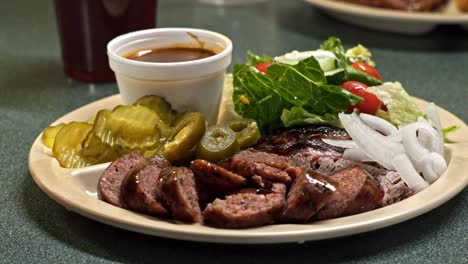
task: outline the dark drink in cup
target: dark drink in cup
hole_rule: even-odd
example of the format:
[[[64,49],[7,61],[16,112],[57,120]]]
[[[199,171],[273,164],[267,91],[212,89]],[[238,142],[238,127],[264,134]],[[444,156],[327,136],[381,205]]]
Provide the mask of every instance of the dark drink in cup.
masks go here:
[[[113,81],[115,77],[113,71],[109,68],[106,47],[107,43],[116,36],[132,31],[155,27],[157,2],[156,0],[55,0],[55,8],[57,19],[57,24],[61,42],[63,63],[65,73],[70,77],[77,80],[88,82],[100,82]]]

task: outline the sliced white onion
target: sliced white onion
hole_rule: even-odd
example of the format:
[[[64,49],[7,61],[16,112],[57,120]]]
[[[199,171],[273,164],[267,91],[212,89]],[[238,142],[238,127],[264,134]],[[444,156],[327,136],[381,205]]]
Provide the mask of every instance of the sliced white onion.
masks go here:
[[[398,130],[397,132],[387,136],[388,139],[395,142],[400,143],[402,143],[402,137],[400,131]]]
[[[383,166],[388,169],[395,169],[392,162],[393,158],[400,154],[404,153],[404,149],[402,145],[387,138],[383,135],[364,124],[364,122],[358,117],[356,113],[348,114],[341,113],[338,115],[342,124],[353,140],[366,155]]]
[[[394,125],[387,121],[381,118],[377,117],[376,116],[363,113],[362,112],[359,116],[364,122],[365,124],[387,136],[396,133],[398,130]]]
[[[429,183],[433,183],[436,180],[445,172],[447,168],[447,164],[445,160],[440,154],[433,152],[432,153],[426,156],[422,161],[421,166],[421,170],[424,177]]]
[[[418,131],[417,137],[422,146],[426,148],[427,149],[431,149],[432,147],[433,142],[432,138],[433,138],[431,134],[427,131],[423,129],[419,130]]]
[[[348,148],[350,149],[345,149],[342,156],[343,159],[347,159],[357,161],[363,161],[361,162],[369,161],[373,161],[365,152],[358,148]]]
[[[429,120],[428,120],[421,116],[420,115],[417,119],[418,122],[426,123],[430,125],[430,124]]]
[[[429,103],[428,103],[425,108],[425,113],[429,120],[432,125],[436,130],[439,136],[439,138],[442,143],[444,142],[442,128],[439,114],[438,113],[436,106],[433,102]]]
[[[322,141],[330,145],[339,147],[344,148],[358,148],[357,144],[351,140],[340,140],[332,139],[322,138]]]
[[[415,169],[412,164],[410,160],[406,154],[400,154],[393,158],[392,163],[396,170],[400,175],[403,181],[412,189],[416,192],[418,192],[428,187],[429,185],[419,174]]]
[[[427,124],[422,122],[415,122],[400,128],[402,136],[403,145],[407,154],[412,161],[414,166],[417,171],[422,172],[422,160],[433,151],[441,155],[442,155],[443,151],[443,145],[439,140],[437,132],[434,128]],[[418,133],[424,133],[423,139],[425,137],[430,137],[430,144],[431,148],[429,150],[422,145],[417,136]],[[425,145],[429,145],[427,142]]]

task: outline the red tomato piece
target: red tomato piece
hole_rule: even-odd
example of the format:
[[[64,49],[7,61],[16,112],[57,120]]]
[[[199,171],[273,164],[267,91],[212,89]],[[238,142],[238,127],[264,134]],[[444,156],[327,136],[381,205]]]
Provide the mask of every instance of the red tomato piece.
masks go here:
[[[263,73],[268,74],[268,72],[267,68],[271,65],[272,65],[272,62],[265,62],[261,63],[260,62],[257,66],[256,64],[256,69]]]
[[[380,80],[382,80],[380,73],[377,70],[377,69],[370,65],[364,62],[356,62],[351,65],[351,66],[374,77]]]
[[[348,81],[342,84],[343,88],[353,94],[363,98],[363,101],[359,102],[355,107],[362,113],[371,114],[375,114],[377,110],[381,107],[382,103],[380,99],[374,94],[366,90],[368,89],[367,85],[356,81]]]

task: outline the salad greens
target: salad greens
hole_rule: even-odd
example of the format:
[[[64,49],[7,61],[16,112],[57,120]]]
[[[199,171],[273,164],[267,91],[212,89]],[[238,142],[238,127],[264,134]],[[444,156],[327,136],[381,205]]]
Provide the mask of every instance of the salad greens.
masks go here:
[[[245,118],[255,119],[261,130],[270,130],[282,127],[319,123],[326,123],[331,125],[340,126],[338,113],[347,111],[350,106],[360,102],[364,99],[355,95],[338,86],[350,80],[360,82],[370,86],[366,89],[377,96],[387,108],[385,111],[378,109],[376,115],[387,120],[397,126],[415,122],[419,116],[424,116],[398,81],[394,83],[389,82],[383,83],[378,79],[350,65],[355,62],[363,62],[375,65],[371,58],[371,52],[362,45],[358,45],[346,51],[339,38],[331,37],[320,45],[320,49],[311,51],[293,51],[275,58],[265,55],[260,56],[251,52],[247,52],[248,58],[245,64],[234,64],[232,102],[237,113]],[[264,68],[257,68],[261,63]]]
[[[398,126],[418,121],[417,120],[419,116],[424,116],[424,112],[420,111],[416,104],[412,100],[408,94],[399,82],[387,82],[379,86],[372,86],[367,89],[378,96],[378,98],[386,105],[388,110],[387,112],[381,111],[377,112],[377,116],[381,117],[389,121],[395,125]]]
[[[351,63],[355,62],[356,57],[349,56],[347,57],[344,47],[341,42],[341,40],[335,37],[331,37],[323,43],[320,47],[320,49],[329,51],[333,52],[340,62],[340,67],[342,67],[346,73],[344,81],[352,80],[361,82],[369,86],[382,84],[382,82],[376,78],[368,74],[358,70],[351,66]],[[370,61],[370,54],[368,58]]]
[[[353,63],[356,62],[364,62],[374,67],[376,66],[375,62],[371,59],[372,54],[367,48],[360,44],[358,44],[358,45],[354,47],[349,49],[345,52],[345,56],[349,62]]]
[[[350,105],[354,105],[361,101],[361,98],[350,93],[338,86],[327,84],[327,79],[317,60],[313,57],[306,58],[294,65],[275,63],[268,67],[269,74],[265,74],[257,70],[254,65],[263,62],[268,62],[270,58],[265,56],[261,57],[249,53],[250,58],[246,64],[238,64],[234,66],[234,83],[233,100],[236,112],[246,118],[254,118],[262,130],[269,130],[291,125],[324,120],[334,121],[338,120],[337,114],[345,110]],[[289,114],[288,110],[294,113],[302,112],[302,118],[298,119],[299,114]]]

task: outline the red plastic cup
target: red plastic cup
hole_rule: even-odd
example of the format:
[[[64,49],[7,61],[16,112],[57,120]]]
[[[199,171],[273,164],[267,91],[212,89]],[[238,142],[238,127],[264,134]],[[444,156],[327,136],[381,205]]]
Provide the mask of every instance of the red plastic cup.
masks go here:
[[[87,82],[107,82],[114,81],[115,77],[113,72],[109,67],[106,47],[108,42],[117,36],[128,32],[155,27],[157,0],[54,0],[58,27],[61,43],[62,56],[64,67],[64,72],[70,77],[77,80]]]

